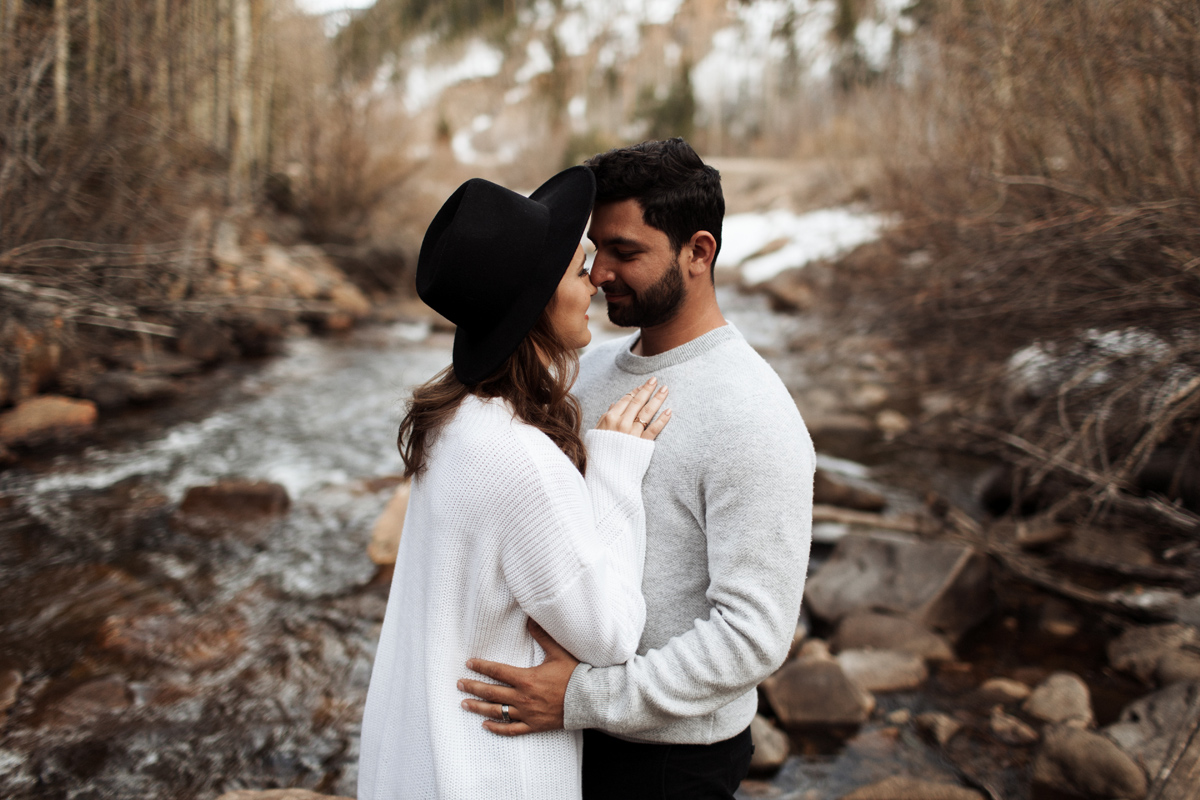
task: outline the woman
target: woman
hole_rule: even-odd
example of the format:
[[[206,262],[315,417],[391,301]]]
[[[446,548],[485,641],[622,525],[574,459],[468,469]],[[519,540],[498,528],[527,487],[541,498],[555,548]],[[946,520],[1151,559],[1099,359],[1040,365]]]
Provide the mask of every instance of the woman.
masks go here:
[[[417,289],[423,300],[457,325],[451,367],[415,391],[398,438],[407,474],[415,477],[364,714],[358,798],[578,798],[583,740],[578,732],[559,731],[512,738],[488,733],[460,703],[465,697],[456,687],[471,656],[531,667],[541,662],[544,653],[526,629],[530,618],[579,659],[595,665],[620,664],[635,653],[646,613],[640,589],[645,536],[640,486],[658,434],[669,420],[669,410],[655,417],[667,395],[651,381],[619,400],[584,440],[579,433],[580,408],[569,392],[578,364],[575,350],[590,341],[586,313],[594,293],[579,245],[596,187],[589,169],[577,166],[555,176],[527,198],[479,178],[465,183],[450,197],[431,223],[418,258]]]

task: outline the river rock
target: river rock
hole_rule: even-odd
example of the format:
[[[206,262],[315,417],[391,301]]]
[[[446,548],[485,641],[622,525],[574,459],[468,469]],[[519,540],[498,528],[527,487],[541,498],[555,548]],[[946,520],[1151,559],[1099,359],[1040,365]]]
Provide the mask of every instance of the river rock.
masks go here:
[[[817,452],[859,461],[869,453],[878,440],[878,432],[872,420],[863,415],[848,413],[818,413],[805,416],[805,420]]]
[[[1123,710],[1117,722],[1105,728],[1102,732],[1111,739],[1143,769],[1147,775],[1156,776],[1162,767],[1173,740],[1183,728],[1191,709],[1200,703],[1200,683],[1191,682],[1175,684],[1131,703]]]
[[[20,688],[23,682],[23,676],[16,669],[9,669],[0,672],[0,727],[6,722],[8,712],[16,702]]]
[[[1090,691],[1086,683],[1075,674],[1063,671],[1054,673],[1037,686],[1023,704],[1023,710],[1029,715],[1045,722],[1056,723],[1074,721],[1086,727],[1090,726],[1094,720],[1091,705]]]
[[[238,790],[227,792],[219,796],[216,800],[355,800],[351,798],[321,794],[304,789],[291,788],[287,789],[257,790]]]
[[[922,780],[907,776],[892,776],[881,781],[859,788],[848,794],[841,796],[840,800],[985,800],[981,794],[973,790],[954,784]]]
[[[1107,653],[1110,663],[1114,668],[1131,674],[1148,684],[1161,681],[1164,676],[1171,677],[1190,661],[1191,651],[1184,648],[1200,645],[1200,634],[1195,627],[1178,623],[1169,623],[1160,625],[1131,627],[1108,644]],[[1166,670],[1159,670],[1165,664]]]
[[[945,661],[954,659],[952,647],[946,638],[906,618],[866,611],[850,613],[842,620],[832,641],[833,647],[837,650],[868,648],[906,652],[930,661]]]
[[[214,485],[193,487],[188,490],[180,506],[180,511],[187,514],[214,515],[237,517],[278,515],[286,512],[291,504],[286,488],[278,484],[268,482],[234,481],[222,481]]]
[[[1144,797],[1147,790],[1146,776],[1138,765],[1111,740],[1099,734],[1065,725],[1054,725],[1045,730],[1043,743],[1034,762],[1033,771],[1034,785],[1098,800],[1111,798],[1123,800],[1139,800]]]
[[[1190,650],[1175,650],[1165,653],[1159,662],[1155,673],[1159,685],[1168,685],[1179,682],[1200,681],[1200,654]]]
[[[940,712],[924,712],[916,716],[914,721],[918,729],[925,732],[933,738],[939,745],[944,746],[962,729],[963,724],[947,714]]]
[[[847,484],[832,477],[823,469],[817,469],[814,478],[813,504],[824,504],[865,511],[878,511],[886,507],[886,500],[883,495],[871,490]]]
[[[81,393],[104,409],[116,409],[132,403],[145,403],[169,398],[178,395],[182,389],[176,382],[162,376],[121,370],[108,370],[89,381]]]
[[[805,599],[811,614],[836,623],[855,611],[882,610],[911,619],[925,626],[957,637],[990,612],[991,596],[986,555],[966,545],[945,541],[924,541],[911,536],[889,532],[875,532],[867,534],[849,534],[841,540],[828,560],[807,583]]]
[[[162,613],[133,616],[128,615],[112,616],[103,621],[97,645],[127,662],[146,662],[163,664],[189,672],[215,669],[228,663],[245,649],[246,624],[240,615],[182,618],[171,610],[164,609]]]
[[[1039,620],[1039,629],[1046,633],[1064,639],[1070,638],[1078,634],[1082,626],[1082,619],[1072,608],[1065,603],[1050,598],[1043,604]]]
[[[912,422],[902,413],[894,409],[883,409],[876,414],[875,421],[876,426],[888,441],[909,432],[912,428]]]
[[[783,764],[789,753],[789,742],[787,736],[779,730],[767,719],[757,714],[751,722],[750,728],[754,749],[750,766],[751,772],[757,774],[774,772]]]
[[[180,354],[205,364],[210,364],[235,357],[238,353],[231,331],[227,328],[206,320],[197,320],[181,327],[176,343],[176,348]]]
[[[1026,745],[1037,741],[1039,737],[1037,732],[1031,727],[1019,719],[1006,713],[998,703],[992,708],[989,720],[990,729],[997,739],[1007,744],[1014,745]]]
[[[767,698],[781,723],[787,728],[855,726],[865,722],[874,706],[873,696],[857,687],[845,674],[837,662],[818,653],[807,654],[803,652],[797,659],[788,663],[762,683]]]
[[[118,676],[106,676],[87,681],[71,691],[51,706],[41,718],[44,725],[59,728],[74,728],[100,717],[121,712],[129,708],[131,704],[131,695],[126,681]]]
[[[868,692],[883,693],[917,688],[928,678],[928,672],[921,656],[899,651],[867,649],[850,649],[839,652],[836,659],[843,672],[855,685]]]
[[[1007,678],[997,677],[986,681],[972,694],[972,699],[975,703],[988,707],[998,704],[1007,704],[1022,701],[1030,696],[1031,690],[1029,686],[1019,681]]]
[[[397,487],[374,526],[367,552],[372,562],[378,565],[395,564],[411,490],[411,483],[406,482]]]
[[[48,395],[24,401],[15,408],[0,415],[0,445],[29,445],[77,436],[91,429],[95,424],[97,417],[96,405],[91,401]]]

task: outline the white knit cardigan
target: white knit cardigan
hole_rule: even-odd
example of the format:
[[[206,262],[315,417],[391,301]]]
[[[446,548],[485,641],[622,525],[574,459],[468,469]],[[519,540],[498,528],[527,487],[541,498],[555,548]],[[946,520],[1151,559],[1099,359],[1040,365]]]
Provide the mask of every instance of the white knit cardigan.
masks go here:
[[[429,450],[427,470],[414,481],[364,713],[358,788],[358,800],[393,798],[515,798],[579,798],[582,744],[580,732],[556,731],[509,738],[486,732],[480,717],[462,709],[456,679],[484,677],[466,670],[464,661],[473,656],[527,668],[542,662],[543,652],[525,629],[529,616],[579,659],[594,666],[622,663],[635,653],[646,617],[641,587],[646,534],[640,487],[654,448],[653,442],[614,432],[589,431],[584,438],[589,453],[586,481],[546,434],[515,419],[508,403],[468,396]]]

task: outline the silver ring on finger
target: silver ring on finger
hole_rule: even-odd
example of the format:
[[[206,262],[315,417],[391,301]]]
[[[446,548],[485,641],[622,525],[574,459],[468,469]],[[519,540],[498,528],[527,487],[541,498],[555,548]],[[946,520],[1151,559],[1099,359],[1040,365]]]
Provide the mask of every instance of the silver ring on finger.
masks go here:
[[[501,704],[501,711],[502,721],[507,724],[512,722],[509,711],[510,707],[508,704]]]

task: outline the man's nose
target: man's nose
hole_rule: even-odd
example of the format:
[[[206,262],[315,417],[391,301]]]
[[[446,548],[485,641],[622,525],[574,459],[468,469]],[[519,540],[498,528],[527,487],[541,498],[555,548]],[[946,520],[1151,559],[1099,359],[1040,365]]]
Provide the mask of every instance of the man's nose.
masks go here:
[[[613,280],[615,276],[611,269],[605,268],[602,256],[598,253],[594,259],[590,275],[590,280],[594,287],[600,287]]]

